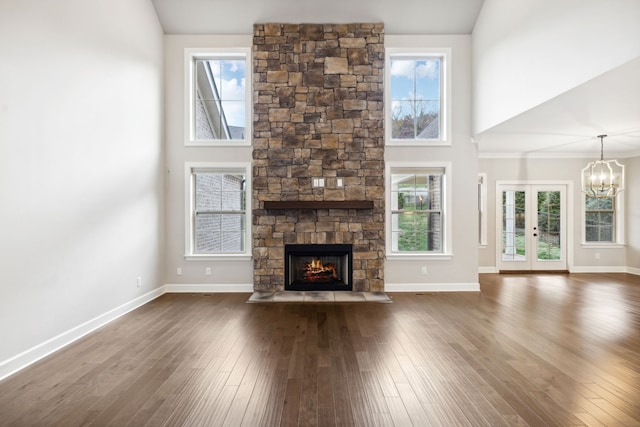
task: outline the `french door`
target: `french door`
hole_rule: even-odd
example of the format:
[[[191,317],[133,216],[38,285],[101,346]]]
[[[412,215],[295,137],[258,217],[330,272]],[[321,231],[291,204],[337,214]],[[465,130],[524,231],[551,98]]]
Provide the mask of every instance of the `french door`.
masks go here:
[[[499,232],[497,263],[499,270],[544,271],[567,271],[566,228],[566,185],[554,184],[498,184],[497,186],[498,221],[497,228]]]

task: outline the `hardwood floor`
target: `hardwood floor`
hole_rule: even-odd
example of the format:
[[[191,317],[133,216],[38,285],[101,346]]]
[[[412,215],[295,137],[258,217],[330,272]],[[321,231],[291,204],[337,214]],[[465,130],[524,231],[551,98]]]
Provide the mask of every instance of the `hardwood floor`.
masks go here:
[[[625,274],[491,275],[480,275],[481,293],[392,293],[393,304],[359,303],[281,303],[245,304],[249,294],[167,294],[0,383],[0,426],[58,425],[173,426],[383,425],[470,426],[640,426],[640,277]]]

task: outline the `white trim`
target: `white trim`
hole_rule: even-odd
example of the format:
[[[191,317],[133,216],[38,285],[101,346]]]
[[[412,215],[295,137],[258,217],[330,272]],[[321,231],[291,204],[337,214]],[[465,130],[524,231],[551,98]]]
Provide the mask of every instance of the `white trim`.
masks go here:
[[[635,275],[640,275],[640,268],[628,267],[627,269],[627,273]]]
[[[478,158],[481,159],[558,159],[562,158],[575,159],[593,159],[593,152],[589,153],[575,152],[478,152]],[[609,153],[609,156],[615,155],[616,158],[631,158],[639,156],[640,152],[628,152],[624,153]],[[480,146],[483,144],[480,141]]]
[[[581,243],[581,247],[584,249],[621,249],[627,246],[625,245],[627,244],[617,243],[596,242],[590,243],[583,243],[585,242]]]
[[[185,260],[190,261],[250,261],[253,259],[252,255],[243,254],[239,255],[226,254],[220,255],[204,255],[197,254],[193,255],[184,255]]]
[[[199,147],[208,146],[251,146],[252,142],[252,128],[253,110],[252,103],[253,97],[252,80],[252,47],[222,47],[218,48],[184,48],[184,146],[191,146]],[[245,100],[246,104],[245,119],[245,138],[241,140],[195,140],[193,133],[193,121],[194,113],[193,108],[194,104],[193,93],[194,81],[193,60],[198,57],[225,58],[233,57],[244,58],[246,71],[245,78]]]
[[[446,253],[430,254],[424,253],[426,254],[386,254],[385,257],[386,259],[394,261],[449,261],[453,259],[453,253]]]
[[[104,313],[25,351],[4,361],[0,362],[0,380],[10,376],[51,354],[69,345],[88,334],[145,304],[157,298],[165,293],[164,286],[162,286]]]
[[[393,43],[390,43],[386,39],[385,44],[385,80],[384,89],[385,103],[384,107],[385,111],[385,144],[389,146],[452,146],[452,68],[451,64],[452,60],[452,48],[404,47],[393,47],[388,45]],[[391,57],[398,57],[401,56],[442,56],[441,71],[442,75],[441,88],[441,113],[440,138],[437,140],[410,140],[392,139],[391,134],[391,110],[390,105],[391,99],[391,78],[390,65]]]
[[[499,269],[497,267],[493,266],[479,266],[478,269],[478,273],[481,274],[487,273],[488,274],[494,274],[499,273]]]
[[[385,283],[385,292],[480,292],[480,287],[479,283],[413,283],[393,284]]]
[[[478,174],[480,188],[478,204],[479,223],[478,230],[480,235],[478,241],[479,248],[486,248],[488,245],[487,225],[488,221],[488,188],[487,179],[488,181],[487,173],[482,172]]]
[[[185,237],[184,256],[187,261],[205,261],[220,260],[218,261],[239,260],[244,261],[252,259],[252,196],[252,177],[251,162],[185,162]],[[193,204],[192,189],[193,183],[192,170],[199,168],[224,169],[243,169],[245,174],[246,185],[245,189],[246,193],[246,197],[245,201],[246,205],[245,212],[246,210],[245,252],[236,254],[193,254],[192,232],[193,224]]]
[[[165,293],[243,293],[247,292],[251,293],[254,292],[254,284],[165,284]]]
[[[570,273],[628,273],[629,268],[625,266],[573,266],[570,271]]]
[[[453,256],[453,249],[452,244],[453,240],[452,215],[452,183],[453,171],[451,162],[385,162],[385,200],[386,204],[385,215],[385,227],[386,231],[385,256],[390,260],[450,260]],[[410,168],[431,169],[435,168],[444,169],[443,182],[444,190],[442,195],[443,215],[443,230],[445,234],[443,242],[442,252],[438,253],[394,253],[391,249],[392,244],[391,227],[391,182],[391,169]]]
[[[496,263],[500,265],[501,251],[500,243],[502,240],[502,226],[501,222],[502,213],[501,198],[499,195],[499,190],[501,186],[515,186],[519,185],[536,186],[565,186],[565,213],[564,218],[565,226],[565,230],[566,266],[567,269],[572,268],[574,255],[573,247],[574,235],[572,226],[568,226],[571,222],[574,216],[573,201],[573,181],[554,181],[532,180],[525,181],[511,180],[499,180],[495,182],[495,219],[496,223],[495,228],[495,249]],[[499,266],[495,267],[500,270]]]

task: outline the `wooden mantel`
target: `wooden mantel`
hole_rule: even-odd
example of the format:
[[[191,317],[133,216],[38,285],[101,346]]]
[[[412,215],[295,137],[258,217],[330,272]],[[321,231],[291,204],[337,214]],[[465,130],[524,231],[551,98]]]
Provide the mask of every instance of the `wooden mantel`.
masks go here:
[[[269,210],[298,209],[373,209],[374,205],[373,201],[359,200],[354,201],[264,201],[264,209]]]

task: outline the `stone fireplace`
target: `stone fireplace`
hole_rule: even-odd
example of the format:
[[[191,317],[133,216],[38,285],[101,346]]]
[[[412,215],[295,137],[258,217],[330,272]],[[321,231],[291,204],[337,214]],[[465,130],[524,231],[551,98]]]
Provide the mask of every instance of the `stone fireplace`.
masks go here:
[[[254,29],[253,60],[253,227],[254,287],[256,291],[284,291],[289,272],[285,270],[285,245],[350,245],[352,249],[350,291],[384,291],[384,131],[383,122],[384,29],[382,24],[255,24]]]

